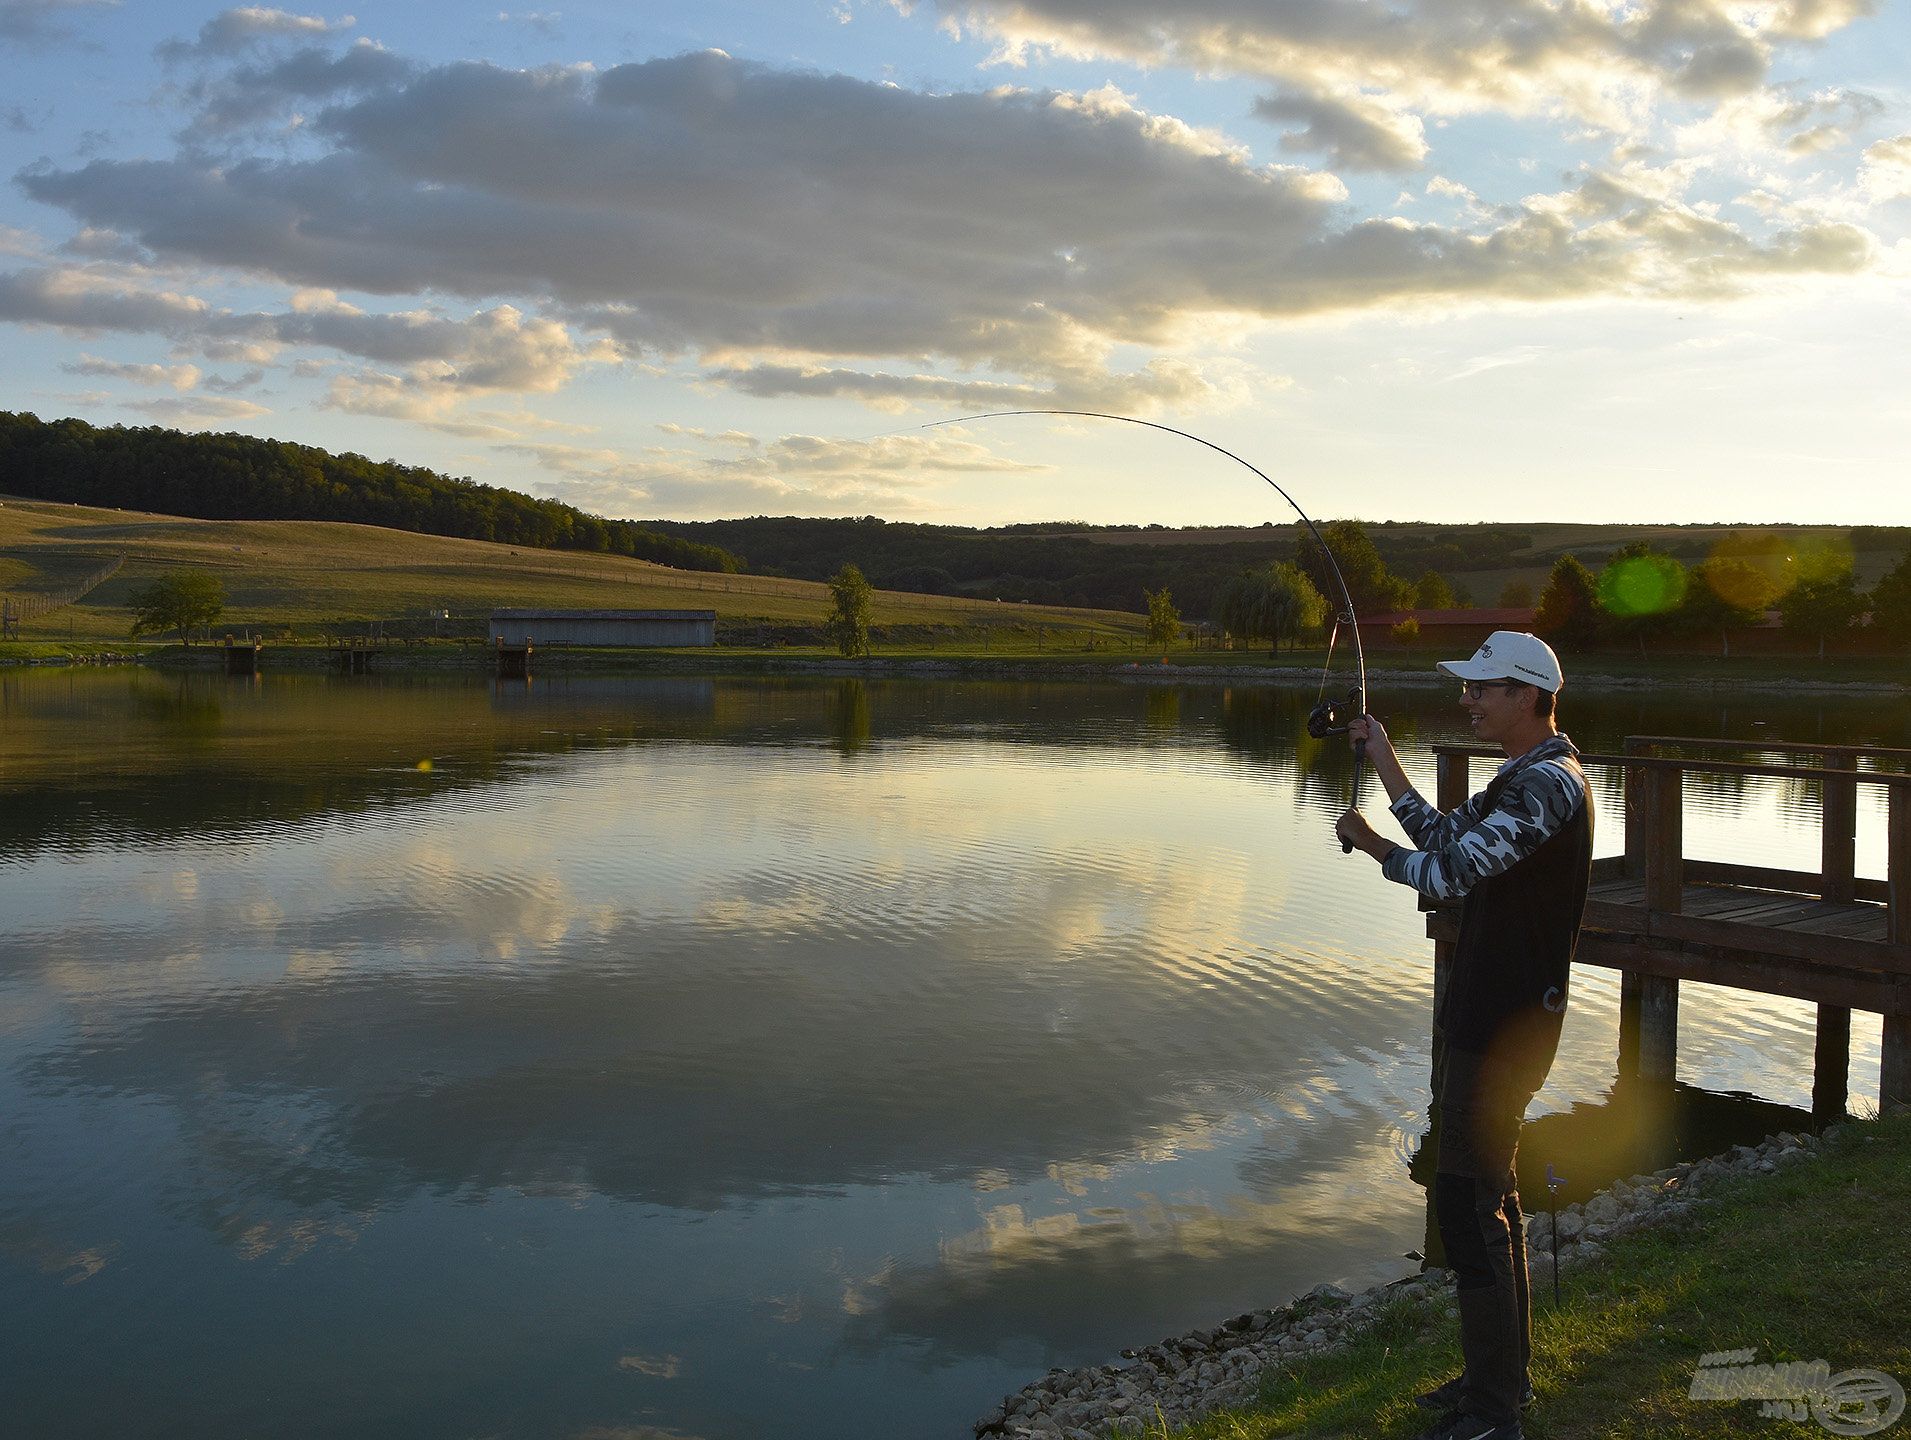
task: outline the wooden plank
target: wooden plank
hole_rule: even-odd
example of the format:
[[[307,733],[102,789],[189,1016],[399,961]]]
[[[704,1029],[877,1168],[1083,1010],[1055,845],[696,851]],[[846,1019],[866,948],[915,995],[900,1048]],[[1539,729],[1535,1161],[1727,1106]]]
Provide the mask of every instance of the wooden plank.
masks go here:
[[[1911,945],[1876,943],[1849,938],[1676,915],[1652,914],[1648,919],[1648,937],[1722,946],[1745,951],[1892,974],[1911,975]]]
[[[1672,757],[1582,752],[1579,758],[1584,765],[1597,766],[1632,767],[1669,772],[1704,773],[1814,780],[1839,778],[1848,773],[1816,767],[1699,760]],[[1861,769],[1856,775],[1858,784],[1880,786],[1892,791],[1911,790],[1911,773]],[[1436,754],[1449,753],[1490,758],[1503,758],[1503,752],[1479,746],[1440,743],[1431,747]]]
[[[1599,936],[1582,936],[1575,961],[1614,970],[1666,974],[1680,979],[1880,1013],[1911,1012],[1911,978],[1863,972],[1716,947],[1667,944]]]
[[[1628,736],[1625,743],[1629,754],[1634,743],[1649,747],[1668,746],[1701,749],[1729,749],[1754,750],[1785,754],[1822,754],[1827,755],[1860,754],[1877,757],[1885,756],[1911,759],[1911,749],[1867,745],[1859,747],[1770,740],[1740,741],[1715,738],[1652,736]]]
[[[1790,923],[1783,928],[1839,935],[1887,944],[1887,917],[1882,907],[1871,907],[1867,909],[1825,909]]]
[[[1685,863],[1686,878],[1691,881],[1818,894],[1822,889],[1822,876],[1816,873],[1688,858]],[[1853,881],[1852,899],[1883,903],[1888,897],[1888,886],[1885,880],[1857,877]]]

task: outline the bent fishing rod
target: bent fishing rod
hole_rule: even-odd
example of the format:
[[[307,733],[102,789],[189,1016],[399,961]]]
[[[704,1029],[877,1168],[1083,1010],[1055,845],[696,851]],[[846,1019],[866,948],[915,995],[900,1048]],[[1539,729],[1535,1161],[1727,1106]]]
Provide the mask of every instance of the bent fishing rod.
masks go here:
[[[1318,526],[1288,491],[1266,473],[1236,453],[1200,436],[1162,423],[1112,413],[1067,409],[1025,409],[985,413],[933,422],[917,427],[925,429],[992,419],[1031,416],[1061,416],[1115,421],[1144,427],[1192,441],[1239,464],[1267,484],[1295,511],[1314,537],[1335,580],[1341,602],[1330,637],[1316,702],[1307,720],[1308,733],[1316,738],[1347,733],[1350,721],[1365,715],[1367,680],[1357,614],[1341,568]],[[1341,624],[1350,627],[1356,662],[1356,684],[1343,702],[1322,699]],[[1361,774],[1366,755],[1366,741],[1358,740],[1353,747],[1355,756],[1350,808],[1358,809]],[[1342,839],[1343,854],[1352,852],[1352,841]]]

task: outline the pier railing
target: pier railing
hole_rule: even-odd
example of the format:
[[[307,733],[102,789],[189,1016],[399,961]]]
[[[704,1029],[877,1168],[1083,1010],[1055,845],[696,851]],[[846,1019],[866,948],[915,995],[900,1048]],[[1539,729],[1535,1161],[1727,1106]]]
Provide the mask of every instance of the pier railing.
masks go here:
[[[1617,768],[1623,776],[1625,850],[1596,862],[1577,961],[1618,968],[1622,974],[1620,1062],[1646,1079],[1670,1081],[1676,1072],[1678,989],[1683,978],[1813,1001],[1818,1007],[1813,1109],[1841,1113],[1847,1098],[1850,1010],[1871,1010],[1883,1016],[1880,1102],[1911,1102],[1911,773],[1879,767],[1911,763],[1911,750],[1635,735],[1620,754],[1582,753],[1587,768]],[[1688,857],[1684,852],[1684,795],[1686,774],[1805,781],[1820,787],[1820,868],[1814,871]],[[1886,790],[1887,840],[1884,877],[1856,875],[1856,826],[1860,786]],[[1471,759],[1504,760],[1504,752],[1473,744],[1436,744],[1437,805],[1450,810],[1471,794]],[[1450,907],[1429,907],[1428,935],[1435,940],[1436,992],[1443,987],[1458,929]],[[1822,758],[1818,765],[1712,759],[1726,748]],[[1706,753],[1668,756],[1669,749]]]

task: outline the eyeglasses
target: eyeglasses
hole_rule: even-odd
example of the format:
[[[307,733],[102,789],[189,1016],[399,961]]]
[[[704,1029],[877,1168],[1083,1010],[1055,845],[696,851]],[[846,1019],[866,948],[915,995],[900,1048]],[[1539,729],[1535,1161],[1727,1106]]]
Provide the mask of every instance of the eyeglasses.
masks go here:
[[[1462,697],[1466,700],[1478,700],[1486,689],[1506,689],[1521,685],[1519,681],[1502,679],[1498,680],[1464,682],[1462,688]]]

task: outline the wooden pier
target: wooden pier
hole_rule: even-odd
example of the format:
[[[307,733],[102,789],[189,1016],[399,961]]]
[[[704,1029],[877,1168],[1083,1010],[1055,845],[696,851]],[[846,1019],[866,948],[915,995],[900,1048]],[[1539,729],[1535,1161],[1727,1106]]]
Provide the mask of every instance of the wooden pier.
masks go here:
[[[231,676],[256,676],[259,672],[259,657],[262,650],[262,641],[252,636],[236,638],[228,633],[224,638],[224,650],[226,662],[226,673]]]
[[[1623,769],[1625,853],[1597,860],[1576,960],[1622,972],[1619,1054],[1621,1072],[1669,1084],[1675,1077],[1680,984],[1687,980],[1802,999],[1818,1005],[1812,1111],[1835,1118],[1847,1108],[1851,1010],[1866,1010],[1883,1016],[1879,1106],[1911,1102],[1911,774],[1877,768],[1911,758],[1906,750],[1639,736],[1626,739],[1623,755],[1583,754],[1585,767]],[[1816,873],[1687,858],[1683,852],[1683,785],[1686,774],[1790,779],[1818,786],[1822,813],[1821,865]],[[1883,786],[1887,792],[1887,860],[1884,878],[1858,878],[1854,870],[1857,799],[1860,786]],[[1435,744],[1438,806],[1448,810],[1470,796],[1469,764],[1476,757],[1503,762],[1503,752],[1475,745]],[[1457,907],[1428,903],[1427,935],[1435,942],[1436,994],[1443,989],[1458,932]],[[1820,765],[1741,762],[1661,753],[1672,749],[1713,753],[1734,750],[1821,757]]]
[[[509,645],[501,634],[496,641],[495,675],[499,678],[514,679],[528,679],[530,675],[530,663],[533,650],[532,638],[526,635],[521,645]]]

